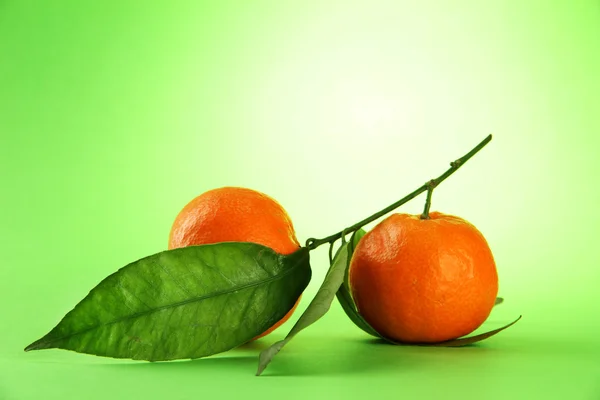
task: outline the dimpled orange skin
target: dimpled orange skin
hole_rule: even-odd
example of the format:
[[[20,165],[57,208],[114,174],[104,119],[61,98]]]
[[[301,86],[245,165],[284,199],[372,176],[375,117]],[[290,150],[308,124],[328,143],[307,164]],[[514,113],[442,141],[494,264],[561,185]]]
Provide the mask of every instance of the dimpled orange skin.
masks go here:
[[[408,343],[434,343],[453,339],[469,334],[480,326],[488,317],[493,307],[498,290],[498,276],[492,253],[484,237],[473,225],[461,218],[436,212],[430,212],[430,219],[422,220],[419,215],[394,214],[384,220],[362,238],[356,248],[351,261],[349,276],[351,291],[360,313],[371,326],[384,336],[397,341]]]
[[[281,205],[271,197],[251,189],[236,187],[224,187],[205,192],[188,203],[177,216],[172,226],[169,238],[168,248],[171,249],[189,246],[233,241],[240,242],[250,242],[266,246],[281,254],[288,255],[301,248],[294,231],[293,225],[288,215]],[[270,333],[290,318],[298,304],[299,298],[292,309],[279,321],[266,331],[253,339],[257,339]]]

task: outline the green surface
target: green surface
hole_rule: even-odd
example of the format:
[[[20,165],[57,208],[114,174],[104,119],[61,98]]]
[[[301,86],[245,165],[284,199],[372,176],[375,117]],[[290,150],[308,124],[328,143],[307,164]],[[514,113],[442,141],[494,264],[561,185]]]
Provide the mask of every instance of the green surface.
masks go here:
[[[596,0],[518,1],[487,2],[459,1],[194,2],[105,1],[101,2],[0,0],[0,242],[3,246],[0,273],[0,399],[207,398],[455,398],[600,399],[600,320],[598,316],[600,269],[598,246],[600,149],[600,6]],[[376,343],[349,321],[337,303],[324,318],[300,334],[279,354],[262,377],[254,377],[259,350],[284,337],[295,319],[267,338],[235,352],[190,362],[152,363],[108,359],[57,350],[24,353],[22,348],[48,331],[99,281],[128,263],[166,248],[169,229],[176,214],[191,198],[211,188],[227,185],[251,186],[278,199],[293,217],[299,239],[326,236],[383,208],[438,174],[491,132],[495,140],[434,192],[432,209],[459,215],[476,225],[486,236],[498,262],[502,303],[484,327],[495,328],[523,314],[518,324],[475,347],[460,349],[393,347]],[[325,245],[311,254],[314,276],[299,309],[305,308],[323,279],[328,264]],[[424,196],[402,207],[405,212],[421,213]]]

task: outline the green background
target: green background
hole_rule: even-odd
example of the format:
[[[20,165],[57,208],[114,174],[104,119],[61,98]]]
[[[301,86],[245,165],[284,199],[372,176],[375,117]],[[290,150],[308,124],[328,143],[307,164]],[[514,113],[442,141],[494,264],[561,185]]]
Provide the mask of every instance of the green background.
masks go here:
[[[513,398],[600,399],[600,321],[598,315],[600,272],[598,245],[600,97],[600,4],[597,0],[507,1],[199,1],[58,1],[0,0],[0,241],[2,248],[0,279],[0,399],[119,398],[399,398]],[[202,360],[154,364],[101,358],[57,350],[23,353],[23,347],[44,334],[102,278],[129,262],[165,249],[170,226],[177,212],[193,197],[216,186],[235,185],[256,188],[278,199],[292,216],[299,239],[326,236],[380,209],[439,174],[489,133],[495,134],[492,143],[435,191],[432,208],[467,218],[485,234],[496,257],[505,304],[496,309],[484,327],[494,328],[524,314],[518,325],[475,347],[454,350],[377,345],[348,321],[336,302],[329,314],[286,347],[260,379],[254,376],[259,350],[287,333],[291,323],[252,346]],[[312,253],[314,276],[299,309],[305,308],[328,268],[325,247]],[[422,211],[423,196],[400,209],[413,214]]]

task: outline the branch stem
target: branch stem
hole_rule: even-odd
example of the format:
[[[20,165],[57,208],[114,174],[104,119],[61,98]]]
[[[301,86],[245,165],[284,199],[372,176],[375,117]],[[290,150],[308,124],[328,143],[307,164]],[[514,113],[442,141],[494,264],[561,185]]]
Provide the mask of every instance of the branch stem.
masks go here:
[[[413,199],[422,193],[428,190],[428,195],[424,212],[421,217],[429,217],[429,210],[431,203],[431,194],[434,188],[436,187],[455,172],[471,158],[491,141],[492,135],[490,134],[482,141],[470,151],[462,157],[450,163],[450,168],[440,176],[427,182],[423,185],[401,199],[369,217],[364,219],[345,229],[336,233],[321,239],[309,238],[306,243],[306,247],[311,251],[326,243],[332,243],[341,238],[343,233],[346,234],[354,232],[371,222],[372,222]]]

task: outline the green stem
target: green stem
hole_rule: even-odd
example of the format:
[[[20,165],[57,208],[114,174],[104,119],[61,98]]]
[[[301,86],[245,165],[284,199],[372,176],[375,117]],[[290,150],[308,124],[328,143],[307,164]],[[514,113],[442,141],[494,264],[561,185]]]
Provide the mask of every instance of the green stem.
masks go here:
[[[426,183],[401,199],[380,211],[372,215],[341,231],[321,239],[309,238],[306,243],[306,247],[311,251],[326,243],[333,243],[341,237],[343,233],[348,234],[356,231],[369,223],[374,221],[404,204],[413,199],[425,191],[429,191],[428,198],[429,207],[431,200],[431,191],[455,172],[486,145],[491,141],[492,135],[490,134],[481,142],[470,151],[462,157],[450,163],[450,168],[440,176]],[[423,213],[428,216],[428,208],[426,202],[426,209],[427,213]]]
[[[425,204],[423,213],[421,214],[420,219],[424,219],[425,220],[430,218],[429,215],[429,210],[430,212],[432,194],[436,184],[435,180],[432,180],[427,183],[427,196]]]

